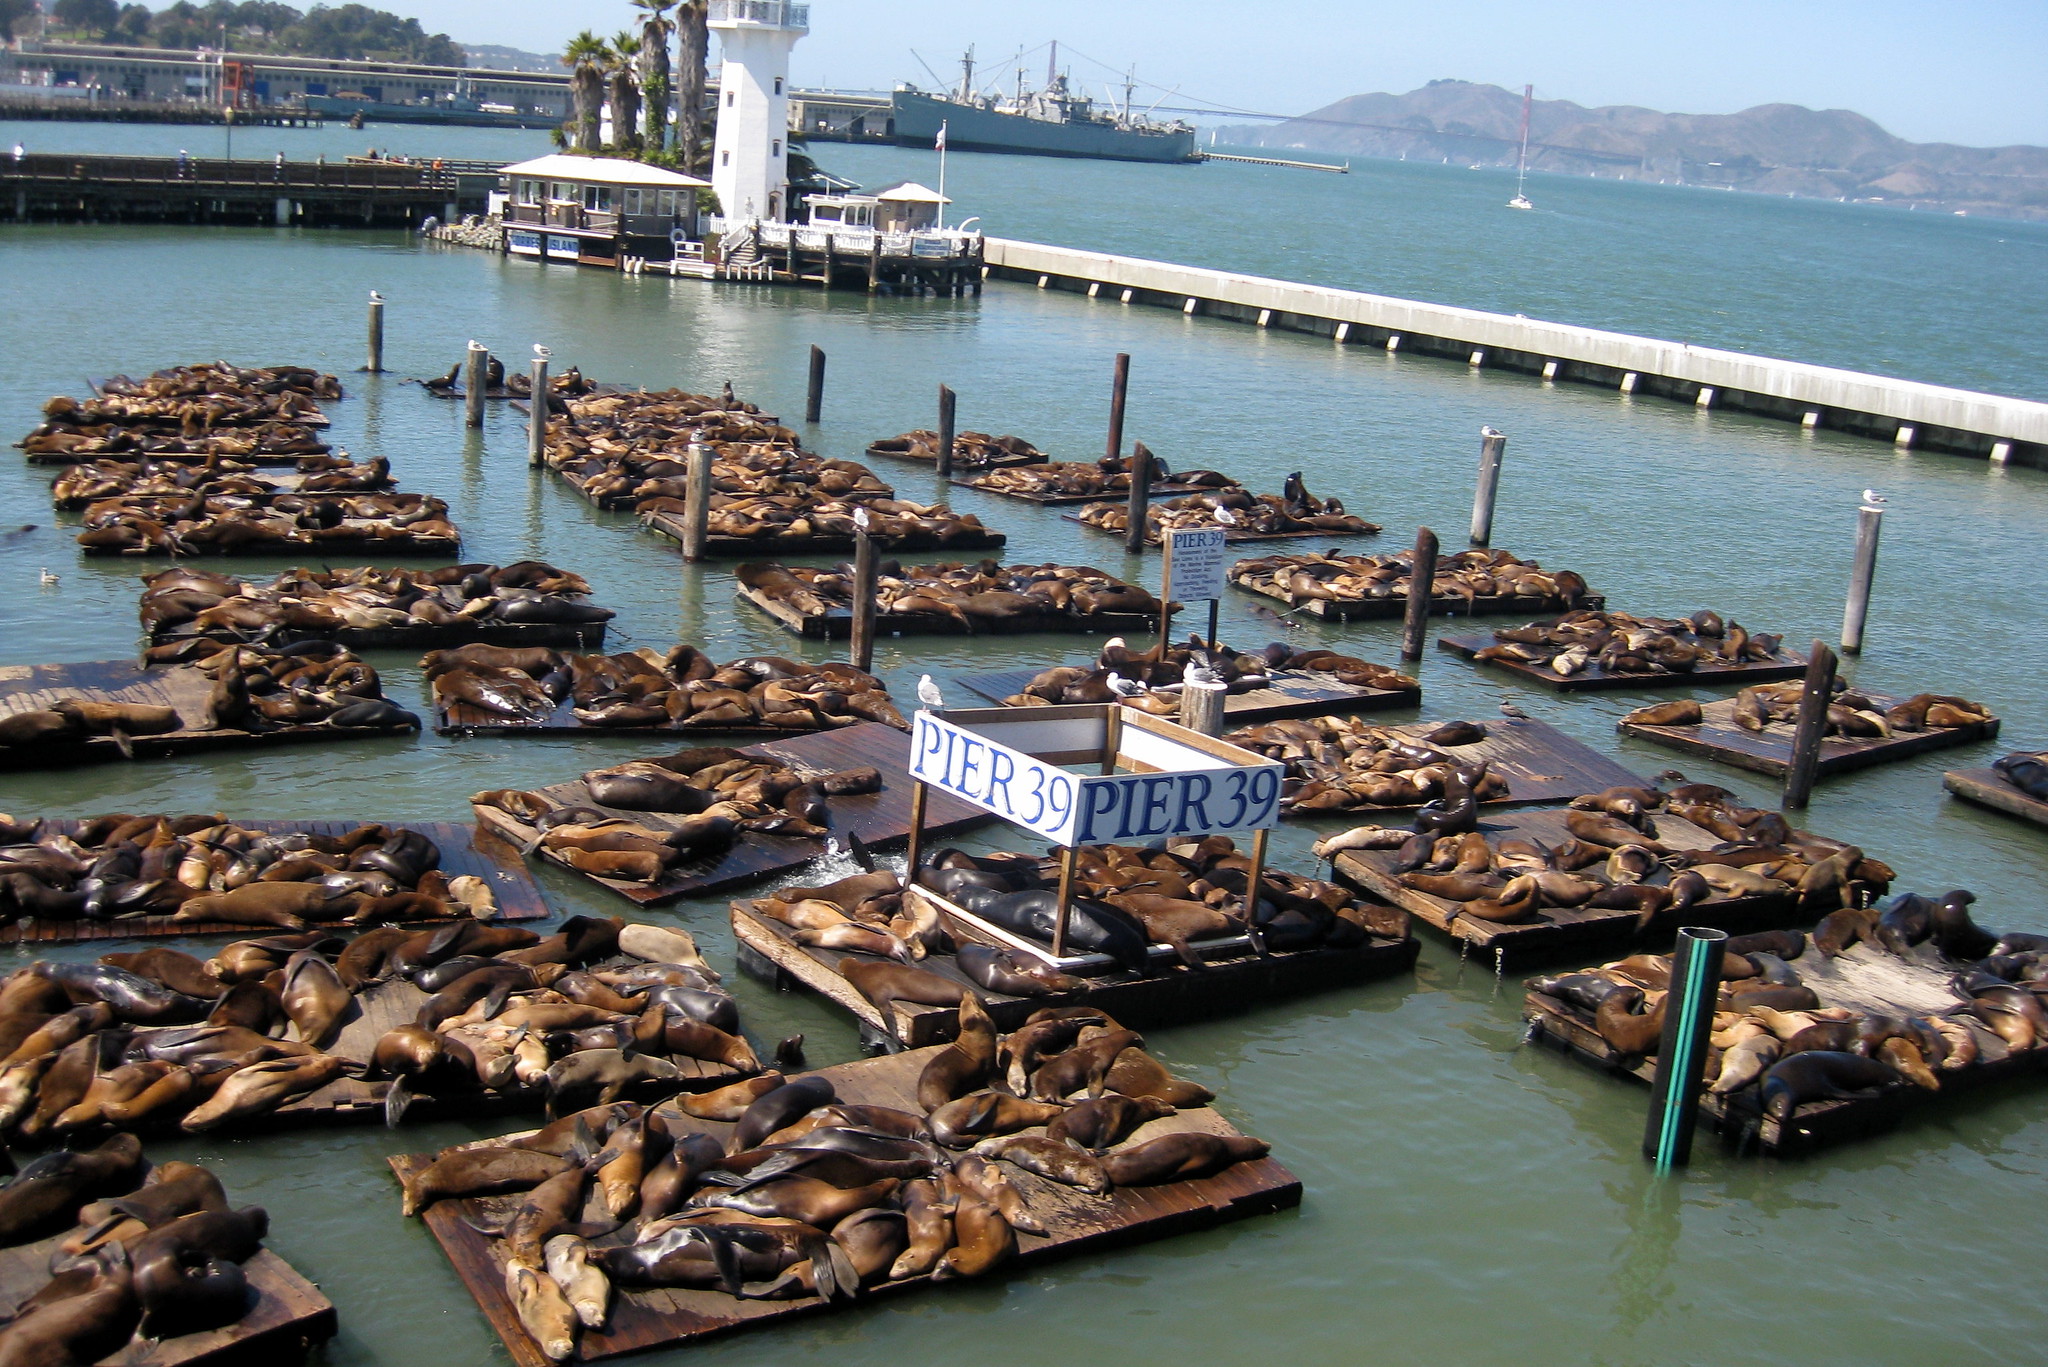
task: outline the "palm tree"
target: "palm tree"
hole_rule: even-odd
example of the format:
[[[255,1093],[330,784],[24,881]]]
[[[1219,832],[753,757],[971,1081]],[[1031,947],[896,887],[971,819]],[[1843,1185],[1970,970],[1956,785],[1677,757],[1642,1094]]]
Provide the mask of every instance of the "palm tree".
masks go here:
[[[646,151],[656,154],[664,152],[667,146],[668,109],[672,94],[671,61],[669,41],[675,26],[666,16],[678,0],[631,0],[635,7],[643,11],[641,38],[643,62],[643,91],[646,99],[644,144]]]
[[[676,24],[680,37],[680,60],[677,85],[678,124],[677,129],[678,165],[685,173],[698,174],[708,168],[710,154],[703,144],[703,103],[707,82],[708,49],[707,0],[681,0]]]
[[[629,32],[623,31],[614,36],[608,47],[605,65],[609,86],[608,102],[610,107],[613,145],[616,150],[629,155],[637,154],[641,144],[639,128],[641,104],[641,94],[637,74],[641,45],[639,38]]]
[[[604,93],[603,64],[608,50],[602,40],[586,29],[569,42],[561,59],[563,65],[571,68],[572,125],[571,148],[577,152],[591,154],[599,149],[599,115]]]

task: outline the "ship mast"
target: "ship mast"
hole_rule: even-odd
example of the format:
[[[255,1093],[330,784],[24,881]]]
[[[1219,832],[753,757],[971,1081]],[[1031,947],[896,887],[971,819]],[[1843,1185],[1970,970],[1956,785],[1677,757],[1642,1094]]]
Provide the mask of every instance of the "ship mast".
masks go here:
[[[962,59],[962,77],[957,97],[960,103],[972,103],[973,94],[974,49],[971,44]]]
[[[1533,208],[1533,204],[1527,199],[1524,192],[1533,85],[1525,85],[1524,100],[1520,122],[1517,189],[1514,199],[1510,201],[1509,207],[1524,209]]]
[[[1057,39],[1051,41],[1048,62],[1046,86],[1048,91],[1052,88],[1056,79],[1058,48]]]

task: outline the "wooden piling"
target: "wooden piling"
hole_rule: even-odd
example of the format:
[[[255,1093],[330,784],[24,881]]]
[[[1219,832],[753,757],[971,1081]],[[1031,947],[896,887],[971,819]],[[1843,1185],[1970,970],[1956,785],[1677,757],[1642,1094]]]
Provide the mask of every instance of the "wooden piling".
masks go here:
[[[367,363],[364,370],[373,374],[383,372],[384,310],[385,302],[377,292],[372,290],[368,306],[367,331]]]
[[[685,561],[694,563],[703,560],[706,546],[711,483],[712,452],[709,444],[694,440],[687,449],[686,503],[681,552]]]
[[[1130,358],[1128,354],[1120,353],[1115,356],[1106,456],[1110,461],[1122,460],[1123,433]]]
[[[854,667],[864,672],[872,671],[876,611],[875,597],[877,572],[877,556],[872,536],[865,530],[856,531],[850,642],[850,660]]]
[[[1207,684],[1190,682],[1183,685],[1179,721],[1181,725],[1211,737],[1220,736],[1223,728],[1227,686],[1220,683]]]
[[[830,292],[834,265],[834,234],[826,233],[820,280],[822,290]]]
[[[1421,527],[1418,532],[1411,569],[1403,633],[1402,658],[1409,660],[1421,659],[1424,649],[1433,582],[1439,547],[1438,537],[1429,527]]]
[[[549,360],[537,356],[531,363],[531,376],[528,433],[528,455],[530,468],[538,469],[544,466],[547,419],[550,405]]]
[[[1823,641],[1814,640],[1797,715],[1790,766],[1787,772],[1781,805],[1786,811],[1804,809],[1808,804],[1817,775],[1828,707],[1832,697],[1837,662],[1835,654]]]
[[[465,388],[465,424],[471,428],[482,428],[483,422],[488,370],[488,350],[472,340],[466,353]]]
[[[1856,551],[1842,634],[1842,653],[1852,655],[1861,654],[1880,538],[1883,510],[1865,503],[1859,509]]]
[[[941,384],[939,388],[938,450],[936,460],[936,473],[942,479],[949,479],[953,471],[954,443],[955,435],[956,395],[948,386]]]
[[[1470,544],[1475,547],[1489,547],[1498,486],[1506,439],[1505,434],[1487,426],[1482,428],[1482,450],[1470,532]]]
[[[809,372],[805,416],[806,423],[817,424],[821,416],[826,363],[826,353],[815,344],[810,347]]]

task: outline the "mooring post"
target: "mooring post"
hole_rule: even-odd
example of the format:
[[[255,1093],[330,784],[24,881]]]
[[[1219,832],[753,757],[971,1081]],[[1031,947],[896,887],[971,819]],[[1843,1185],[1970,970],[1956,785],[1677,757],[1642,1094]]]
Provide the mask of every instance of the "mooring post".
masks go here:
[[[1825,732],[1827,711],[1832,698],[1837,662],[1835,654],[1823,641],[1814,640],[1797,713],[1790,766],[1787,772],[1781,806],[1787,811],[1807,807],[1816,778],[1822,740]]]
[[[369,296],[367,323],[367,362],[365,369],[369,374],[383,373],[384,310],[385,302],[380,293],[373,290]]]
[[[956,402],[956,395],[948,386],[941,384],[939,388],[939,411],[937,473],[940,478],[949,479],[953,472]]]
[[[1143,550],[1146,538],[1150,486],[1154,461],[1153,453],[1140,441],[1134,441],[1128,465],[1129,490],[1127,500],[1126,552],[1136,554]]]
[[[465,390],[465,422],[468,427],[480,429],[483,425],[488,355],[488,349],[471,339],[468,347],[464,380]]]
[[[1183,684],[1179,722],[1190,729],[1211,737],[1221,736],[1224,724],[1224,708],[1227,695],[1227,684],[1190,682]]]
[[[537,355],[531,362],[528,437],[528,454],[530,467],[537,469],[545,464],[546,433],[550,402],[549,361],[545,355]]]
[[[1411,569],[1403,632],[1402,657],[1408,660],[1420,659],[1423,652],[1439,547],[1438,537],[1429,527],[1422,527],[1418,532]]]
[[[856,530],[850,644],[850,659],[854,667],[864,672],[871,672],[874,646],[877,559],[873,536],[864,528]]]
[[[703,560],[707,536],[709,503],[711,495],[712,449],[706,442],[692,441],[688,447],[686,474],[686,501],[682,555],[685,561],[693,563]]]
[[[1126,397],[1128,384],[1130,356],[1120,352],[1115,358],[1106,456],[1111,462],[1120,461],[1123,454],[1122,450]]]
[[[1473,508],[1470,542],[1473,547],[1489,547],[1497,492],[1506,439],[1506,435],[1488,425],[1481,428],[1482,446],[1477,486]]]
[[[805,422],[815,424],[819,422],[821,415],[826,363],[826,353],[815,344],[810,347],[809,372]]]
[[[1717,929],[1685,926],[1678,931],[1643,1149],[1660,1173],[1688,1163],[1721,976],[1727,933]]]
[[[1860,654],[1863,644],[1866,620],[1873,584],[1884,510],[1866,503],[1859,507],[1856,551],[1842,634],[1842,652],[1851,655]]]

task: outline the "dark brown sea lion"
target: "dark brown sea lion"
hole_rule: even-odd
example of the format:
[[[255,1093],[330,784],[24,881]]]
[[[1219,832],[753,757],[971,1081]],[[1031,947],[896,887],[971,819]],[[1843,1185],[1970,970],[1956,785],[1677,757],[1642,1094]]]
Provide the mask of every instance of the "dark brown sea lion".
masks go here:
[[[1681,699],[1647,706],[1628,713],[1621,721],[1625,724],[1662,726],[1679,725],[1698,725],[1704,720],[1700,702],[1690,699]]]
[[[110,1251],[106,1265],[80,1293],[37,1306],[0,1330],[0,1363],[10,1367],[71,1367],[100,1362],[129,1344],[142,1315],[125,1255]]]
[[[1076,1091],[1085,1089],[1091,1098],[1100,1096],[1107,1085],[1108,1075],[1119,1055],[1127,1049],[1142,1045],[1143,1037],[1136,1031],[1118,1029],[1108,1031],[1049,1059],[1033,1072],[1030,1091],[1035,1100],[1059,1101]]]
[[[967,997],[967,989],[957,982],[927,971],[891,963],[864,962],[842,957],[835,966],[837,971],[882,1013],[885,1025],[892,1022],[894,1004],[898,1001],[935,1006],[957,1006]]]
[[[163,947],[154,947],[137,952],[101,955],[99,962],[134,973],[184,995],[211,1000],[222,996],[226,988],[219,978],[209,972],[204,962],[191,955]]]
[[[1214,1100],[1214,1092],[1200,1084],[1173,1077],[1167,1069],[1143,1049],[1129,1047],[1118,1054],[1105,1079],[1107,1088],[1120,1094],[1135,1097],[1156,1097],[1180,1110],[1203,1106]]]
[[[644,1054],[627,1054],[615,1048],[583,1049],[557,1061],[548,1068],[544,1085],[547,1096],[547,1113],[552,1120],[571,1110],[610,1103],[620,1098],[628,1088],[649,1082],[675,1083],[683,1074],[668,1060]]]
[[[342,983],[329,961],[315,950],[301,950],[288,961],[278,993],[287,1015],[298,1029],[300,1040],[317,1048],[324,1048],[339,1030],[345,1018],[354,1008],[353,994]]]
[[[1660,997],[1654,1008],[1643,1014],[1634,1010],[1646,999],[1641,991],[1612,994],[1601,1002],[1595,1017],[1595,1028],[1602,1038],[1621,1055],[1638,1056],[1653,1053],[1659,1045],[1663,1028],[1668,994]]]
[[[954,1213],[952,1223],[955,1242],[933,1269],[931,1275],[936,1280],[977,1277],[986,1273],[1014,1256],[1017,1246],[1014,1228],[993,1203],[978,1195],[969,1193],[961,1197]]]
[[[1238,1162],[1263,1158],[1271,1151],[1268,1142],[1245,1135],[1220,1135],[1203,1132],[1183,1132],[1163,1136],[1109,1155],[1102,1163],[1111,1181],[1120,1187],[1195,1179],[1210,1176]]]
[[[1133,1099],[1111,1092],[1100,1097],[1082,1101],[1051,1119],[1046,1131],[1048,1138],[1065,1141],[1098,1155],[1120,1143],[1148,1121],[1173,1113],[1173,1106],[1156,1098]]]
[[[999,1092],[982,1091],[945,1103],[931,1112],[927,1119],[933,1141],[950,1148],[965,1149],[990,1136],[1011,1133],[1053,1121],[1063,1115],[1065,1108],[1059,1104],[1034,1102]]]
[[[830,1081],[822,1076],[813,1075],[792,1080],[766,1093],[750,1105],[740,1118],[729,1141],[729,1151],[735,1153],[754,1147],[767,1137],[813,1110],[836,1100],[836,1093]]]
[[[117,1134],[92,1151],[55,1151],[35,1159],[0,1191],[0,1246],[10,1246],[30,1240],[57,1226],[70,1223],[84,1204],[101,1196],[123,1192],[133,1187],[140,1174],[142,1155],[140,1143],[132,1134]]]
[[[1761,1102],[1765,1117],[1788,1123],[1800,1105],[1813,1101],[1857,1097],[1902,1081],[1899,1072],[1888,1063],[1837,1051],[1816,1051],[1788,1055],[1768,1070],[1762,1083]]]
[[[857,1187],[841,1188],[819,1180],[799,1176],[780,1178],[741,1190],[720,1190],[692,1198],[700,1205],[740,1211],[760,1218],[792,1220],[826,1229],[853,1212],[877,1206],[889,1199],[900,1185],[899,1179],[887,1178]]]
[[[1013,997],[1035,997],[1082,990],[1086,981],[1059,972],[1021,955],[992,947],[968,942],[957,946],[956,960],[962,972],[971,980],[990,991]]]
[[[997,1049],[997,1032],[993,1022],[976,998],[963,992],[959,1004],[958,1033],[954,1041],[926,1064],[919,1077],[917,1092],[919,1106],[928,1113],[961,1096],[987,1085],[994,1075]]]

